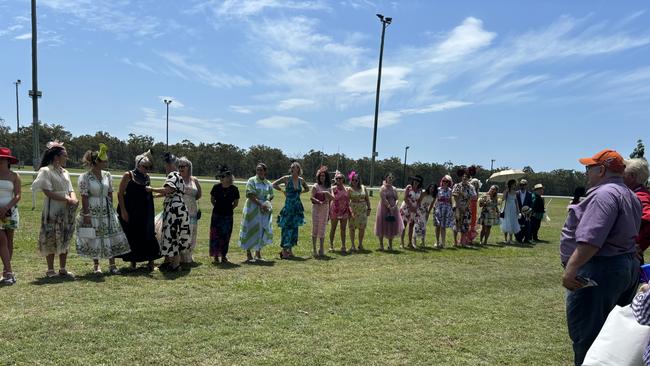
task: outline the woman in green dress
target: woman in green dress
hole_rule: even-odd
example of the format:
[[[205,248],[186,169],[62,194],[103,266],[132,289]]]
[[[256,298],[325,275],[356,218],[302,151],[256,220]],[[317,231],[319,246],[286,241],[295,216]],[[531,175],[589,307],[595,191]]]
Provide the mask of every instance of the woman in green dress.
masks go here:
[[[243,219],[240,231],[240,247],[247,251],[247,262],[263,261],[261,254],[261,249],[265,246],[271,244],[273,240],[272,223],[272,209],[271,200],[274,198],[272,184],[266,179],[267,167],[264,163],[259,163],[256,167],[256,175],[252,177],[247,181],[246,188],[246,195],[247,199],[243,209]],[[252,255],[253,249],[255,252],[255,260]]]
[[[305,224],[304,215],[304,208],[299,194],[309,192],[309,188],[306,183],[301,177],[302,173],[302,168],[298,162],[293,162],[290,167],[290,174],[282,177],[273,183],[273,188],[284,193],[286,197],[285,204],[278,217],[278,225],[281,229],[281,244],[282,250],[280,254],[280,259],[289,259],[295,257],[291,249],[298,244],[298,228]],[[280,184],[284,184],[284,191],[283,191]]]

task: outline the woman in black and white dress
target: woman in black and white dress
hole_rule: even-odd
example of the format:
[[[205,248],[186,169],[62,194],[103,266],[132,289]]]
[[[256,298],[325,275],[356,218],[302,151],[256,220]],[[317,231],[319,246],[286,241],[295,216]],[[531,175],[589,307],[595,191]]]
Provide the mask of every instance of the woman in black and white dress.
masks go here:
[[[162,240],[160,244],[161,254],[166,257],[166,263],[159,267],[163,270],[176,271],[180,270],[180,253],[184,251],[190,247],[191,239],[191,233],[189,216],[189,212],[183,200],[185,188],[185,184],[177,168],[177,160],[176,156],[170,153],[165,153],[164,157],[165,167],[167,175],[164,185],[160,188],[147,187],[147,191],[165,195],[162,222]]]

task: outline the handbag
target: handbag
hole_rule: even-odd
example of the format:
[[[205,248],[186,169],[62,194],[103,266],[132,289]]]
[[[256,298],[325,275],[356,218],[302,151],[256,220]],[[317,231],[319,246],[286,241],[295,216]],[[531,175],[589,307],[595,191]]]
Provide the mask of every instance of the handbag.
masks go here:
[[[632,366],[643,365],[643,354],[650,335],[650,326],[640,325],[635,319],[632,308],[629,305],[624,307],[616,306],[609,314],[600,332],[587,353],[583,365],[590,366],[594,365],[605,366]]]
[[[198,209],[196,217],[197,220],[200,220],[202,216],[202,211],[199,209]]]
[[[96,237],[96,233],[94,228],[92,227],[78,227],[77,234],[78,237],[84,239],[95,239]]]
[[[394,215],[390,215],[390,214],[386,216],[385,219],[386,222],[394,222],[396,221],[396,217]]]

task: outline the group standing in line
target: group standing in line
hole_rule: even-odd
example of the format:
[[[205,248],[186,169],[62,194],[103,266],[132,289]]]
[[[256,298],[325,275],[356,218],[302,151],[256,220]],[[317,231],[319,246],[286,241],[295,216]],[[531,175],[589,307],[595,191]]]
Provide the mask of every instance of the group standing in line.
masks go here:
[[[134,169],[123,173],[117,192],[117,209],[113,208],[113,176],[107,171],[108,147],[102,143],[96,151],[87,151],[82,159],[87,171],[78,178],[78,199],[66,168],[67,152],[62,142],[54,141],[48,144],[32,187],[33,191],[42,191],[45,195],[38,243],[39,250],[46,259],[46,277],[62,276],[75,277],[66,267],[70,241],[75,235],[77,254],[93,260],[93,272],[102,273],[100,260],[108,260],[108,274],[118,273],[116,258],[129,263],[132,270],[144,261],[148,270],[156,269],[155,260],[165,257],[159,270],[173,272],[192,265],[201,213],[198,203],[202,195],[202,188],[197,178],[192,175],[192,161],[167,152],[162,160],[167,174],[162,187],[152,187],[149,173],[153,170],[154,158],[149,150],[135,157]],[[515,191],[516,180],[508,181],[501,210],[495,185],[479,200],[480,181],[474,177],[476,170],[472,167],[456,171],[459,181],[455,184],[448,174],[437,184],[424,185],[422,176],[411,177],[400,202],[392,172],[384,176],[374,217],[374,234],[379,238],[379,251],[392,251],[395,238],[400,238],[400,247],[415,249],[426,245],[427,225],[431,216],[435,230],[435,248],[445,248],[447,229],[453,230],[454,246],[470,246],[478,236],[478,245],[487,244],[492,226],[500,224],[507,244],[516,238],[523,242],[536,238],[544,211],[543,188],[539,184],[532,193],[525,191],[525,179],[520,182],[520,191]],[[339,230],[341,255],[364,251],[365,233],[372,210],[368,191],[357,172],[352,171],[347,176],[337,170],[332,181],[325,165],[316,171],[314,184],[310,186],[305,181],[300,163],[292,162],[288,174],[271,183],[267,178],[267,165],[257,163],[256,174],[247,181],[238,242],[250,263],[263,262],[262,248],[273,243],[273,206],[274,190],[282,192],[286,201],[276,217],[280,232],[280,259],[294,259],[294,249],[299,242],[299,230],[307,221],[301,195],[309,192],[312,206],[312,255],[316,258],[324,257],[324,242],[329,221],[329,251],[335,251],[336,230]],[[209,253],[216,263],[229,263],[228,254],[234,223],[234,211],[239,205],[240,193],[227,166],[222,166],[210,194],[212,209],[209,238]],[[14,284],[15,278],[11,264],[14,231],[18,226],[17,203],[20,199],[20,178],[9,169],[17,160],[6,147],[0,150],[0,211],[3,218],[0,227],[0,254],[3,264],[3,283]],[[162,212],[156,217],[154,203],[156,197],[164,198]],[[524,225],[529,227],[527,234],[521,234]],[[59,267],[54,269],[57,255]],[[481,225],[480,237],[476,225]],[[528,209],[532,214],[524,216]]]

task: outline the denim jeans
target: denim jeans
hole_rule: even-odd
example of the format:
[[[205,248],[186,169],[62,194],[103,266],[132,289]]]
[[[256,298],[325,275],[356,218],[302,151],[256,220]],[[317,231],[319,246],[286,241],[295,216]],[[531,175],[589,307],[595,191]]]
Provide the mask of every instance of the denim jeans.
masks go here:
[[[592,287],[587,287],[572,292],[568,291],[566,301],[566,312],[569,335],[572,341],[575,359],[575,365],[582,365],[584,359],[588,350],[600,331],[608,315],[615,305],[624,306],[630,304],[635,294],[639,281],[639,262],[633,253],[609,257],[593,257],[579,269],[578,275],[595,281],[599,285]]]

